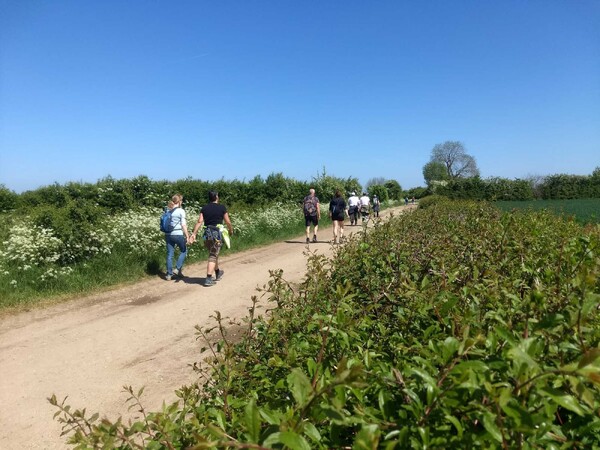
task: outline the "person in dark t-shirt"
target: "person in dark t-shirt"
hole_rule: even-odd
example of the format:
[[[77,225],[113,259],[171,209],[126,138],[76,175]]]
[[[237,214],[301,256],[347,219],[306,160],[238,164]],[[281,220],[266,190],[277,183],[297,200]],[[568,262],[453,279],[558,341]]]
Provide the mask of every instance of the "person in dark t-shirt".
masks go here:
[[[335,197],[330,201],[329,210],[329,215],[333,222],[333,243],[339,243],[343,240],[344,222],[345,217],[347,214],[346,203],[344,199],[341,194],[339,188],[335,193]]]
[[[233,235],[233,230],[227,209],[224,205],[219,204],[219,197],[217,191],[211,191],[208,193],[209,203],[202,207],[198,220],[190,237],[190,243],[195,242],[197,233],[204,223],[205,227],[203,235],[205,248],[209,251],[209,256],[207,264],[207,273],[204,285],[208,287],[213,285],[222,278],[224,272],[219,266],[218,255],[223,242],[222,231],[218,228],[225,222],[230,236]],[[216,276],[213,280],[213,272]]]

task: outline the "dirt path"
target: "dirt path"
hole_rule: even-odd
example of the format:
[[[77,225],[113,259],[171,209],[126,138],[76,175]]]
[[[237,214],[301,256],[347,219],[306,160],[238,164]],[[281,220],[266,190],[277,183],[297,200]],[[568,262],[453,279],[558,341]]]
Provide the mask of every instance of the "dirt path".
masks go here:
[[[205,274],[205,262],[185,267],[186,279],[168,283],[161,279],[145,280],[130,286],[43,309],[0,318],[0,449],[51,449],[68,448],[60,434],[60,424],[52,419],[55,410],[46,400],[53,392],[61,399],[68,394],[68,403],[77,408],[84,407],[91,412],[100,412],[113,419],[127,410],[122,385],[132,385],[135,389],[145,386],[144,403],[150,410],[158,410],[164,400],[168,403],[175,400],[174,390],[197,379],[189,364],[201,359],[200,344],[196,339],[194,326],[212,323],[210,316],[218,309],[224,317],[245,318],[257,287],[263,286],[269,280],[269,269],[283,269],[287,281],[297,282],[304,276],[306,263],[304,237],[222,258],[225,276],[215,287],[205,288],[200,283]],[[310,249],[326,254],[331,253],[331,228],[319,231],[320,243],[310,245]],[[346,235],[359,228],[346,226]]]

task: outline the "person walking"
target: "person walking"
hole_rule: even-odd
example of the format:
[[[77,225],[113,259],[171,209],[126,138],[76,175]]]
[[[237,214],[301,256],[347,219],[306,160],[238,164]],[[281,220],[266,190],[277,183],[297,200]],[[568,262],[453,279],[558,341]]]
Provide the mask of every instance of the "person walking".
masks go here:
[[[359,198],[353,190],[348,199],[348,213],[350,220],[350,225],[357,225],[359,210],[360,202]]]
[[[343,238],[344,227],[344,223],[345,215],[348,214],[346,207],[346,203],[344,199],[341,194],[340,189],[336,190],[334,198],[330,201],[329,210],[329,216],[333,222],[333,243],[338,244],[342,242]]]
[[[366,192],[363,192],[362,195],[359,200],[361,216],[362,216],[362,221],[364,222],[369,220],[370,206],[370,199]]]
[[[373,203],[373,210],[375,217],[379,217],[380,205],[380,201],[377,195],[374,195],[372,205]]]
[[[185,210],[182,207],[183,198],[179,193],[172,197],[172,201],[168,203],[171,210],[171,231],[169,233],[165,233],[165,237],[167,249],[166,266],[167,270],[166,279],[170,280],[174,278],[183,278],[182,268],[187,254],[187,248],[186,243],[189,239],[189,235],[187,227]],[[180,252],[176,262],[175,273],[173,270],[173,260],[176,246]]]
[[[208,194],[209,203],[202,207],[198,220],[194,227],[192,234],[190,238],[190,243],[195,242],[198,231],[204,223],[205,227],[203,234],[204,244],[209,253],[207,265],[207,272],[204,286],[208,287],[212,286],[223,277],[224,272],[219,266],[219,261],[218,256],[223,243],[222,233],[220,227],[225,222],[230,236],[233,236],[233,229],[226,206],[219,204],[219,194],[215,191],[210,191]],[[213,280],[213,273],[215,277]]]
[[[306,196],[303,201],[303,211],[305,219],[306,233],[306,244],[310,243],[310,229],[311,223],[313,226],[313,235],[312,242],[317,242],[318,225],[320,218],[320,205],[318,197],[315,196],[315,191],[312,187],[309,191],[309,195]]]

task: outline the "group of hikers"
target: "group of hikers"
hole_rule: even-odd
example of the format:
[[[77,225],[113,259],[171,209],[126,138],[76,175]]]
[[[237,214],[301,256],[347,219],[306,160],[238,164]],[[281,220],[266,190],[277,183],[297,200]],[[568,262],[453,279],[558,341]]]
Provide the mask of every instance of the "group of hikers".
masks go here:
[[[166,280],[183,278],[183,266],[187,253],[187,246],[194,244],[197,240],[198,231],[202,231],[201,236],[204,242],[204,246],[209,253],[206,276],[204,286],[208,287],[212,286],[223,277],[224,271],[219,265],[219,254],[225,240],[233,234],[233,227],[226,207],[219,203],[219,196],[217,191],[208,191],[208,204],[203,206],[192,232],[188,231],[185,211],[182,207],[183,195],[175,194],[169,202],[161,219],[161,229],[165,234],[167,252],[166,261]],[[358,217],[361,216],[363,222],[368,222],[371,212],[379,218],[380,202],[376,195],[371,199],[364,191],[359,198],[355,192],[351,192],[347,203],[340,190],[336,190],[335,195],[330,202],[328,214],[333,223],[333,243],[340,243],[343,239],[345,217],[350,217],[350,225],[358,225]],[[310,189],[309,194],[304,198],[302,206],[305,219],[306,231],[306,243],[310,243],[310,227],[313,226],[313,233],[312,242],[317,242],[317,236],[319,221],[321,216],[320,203],[314,189]],[[173,268],[173,259],[176,247],[180,253]]]
[[[343,241],[344,225],[345,218],[350,217],[350,226],[358,225],[359,214],[363,223],[368,222],[372,210],[375,217],[379,217],[380,205],[380,199],[374,194],[372,201],[365,191],[361,197],[357,197],[356,192],[351,192],[347,202],[342,195],[340,190],[338,189],[329,204],[328,215],[333,223],[333,243],[339,244]],[[305,217],[306,235],[306,244],[310,243],[310,228],[313,227],[313,231],[312,242],[317,242],[317,238],[318,226],[321,215],[320,208],[320,203],[314,189],[310,189],[309,194],[303,199],[303,212]]]

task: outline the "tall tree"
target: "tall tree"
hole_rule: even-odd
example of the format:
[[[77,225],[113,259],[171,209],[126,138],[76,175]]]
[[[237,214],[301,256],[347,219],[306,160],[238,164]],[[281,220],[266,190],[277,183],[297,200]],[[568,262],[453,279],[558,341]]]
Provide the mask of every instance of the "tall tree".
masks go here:
[[[365,186],[366,189],[368,190],[370,187],[378,185],[384,185],[386,181],[386,179],[382,177],[373,177],[375,178],[370,178],[367,182]]]
[[[389,197],[391,199],[396,200],[400,200],[402,195],[402,190],[401,186],[397,180],[391,179],[392,180],[387,180],[384,185],[388,191]]]
[[[452,179],[459,178],[466,178],[479,176],[479,171],[474,157],[466,153],[464,146],[460,141],[447,141],[442,144],[436,144],[432,150],[430,162],[438,162],[443,164],[446,168],[448,176]]]

